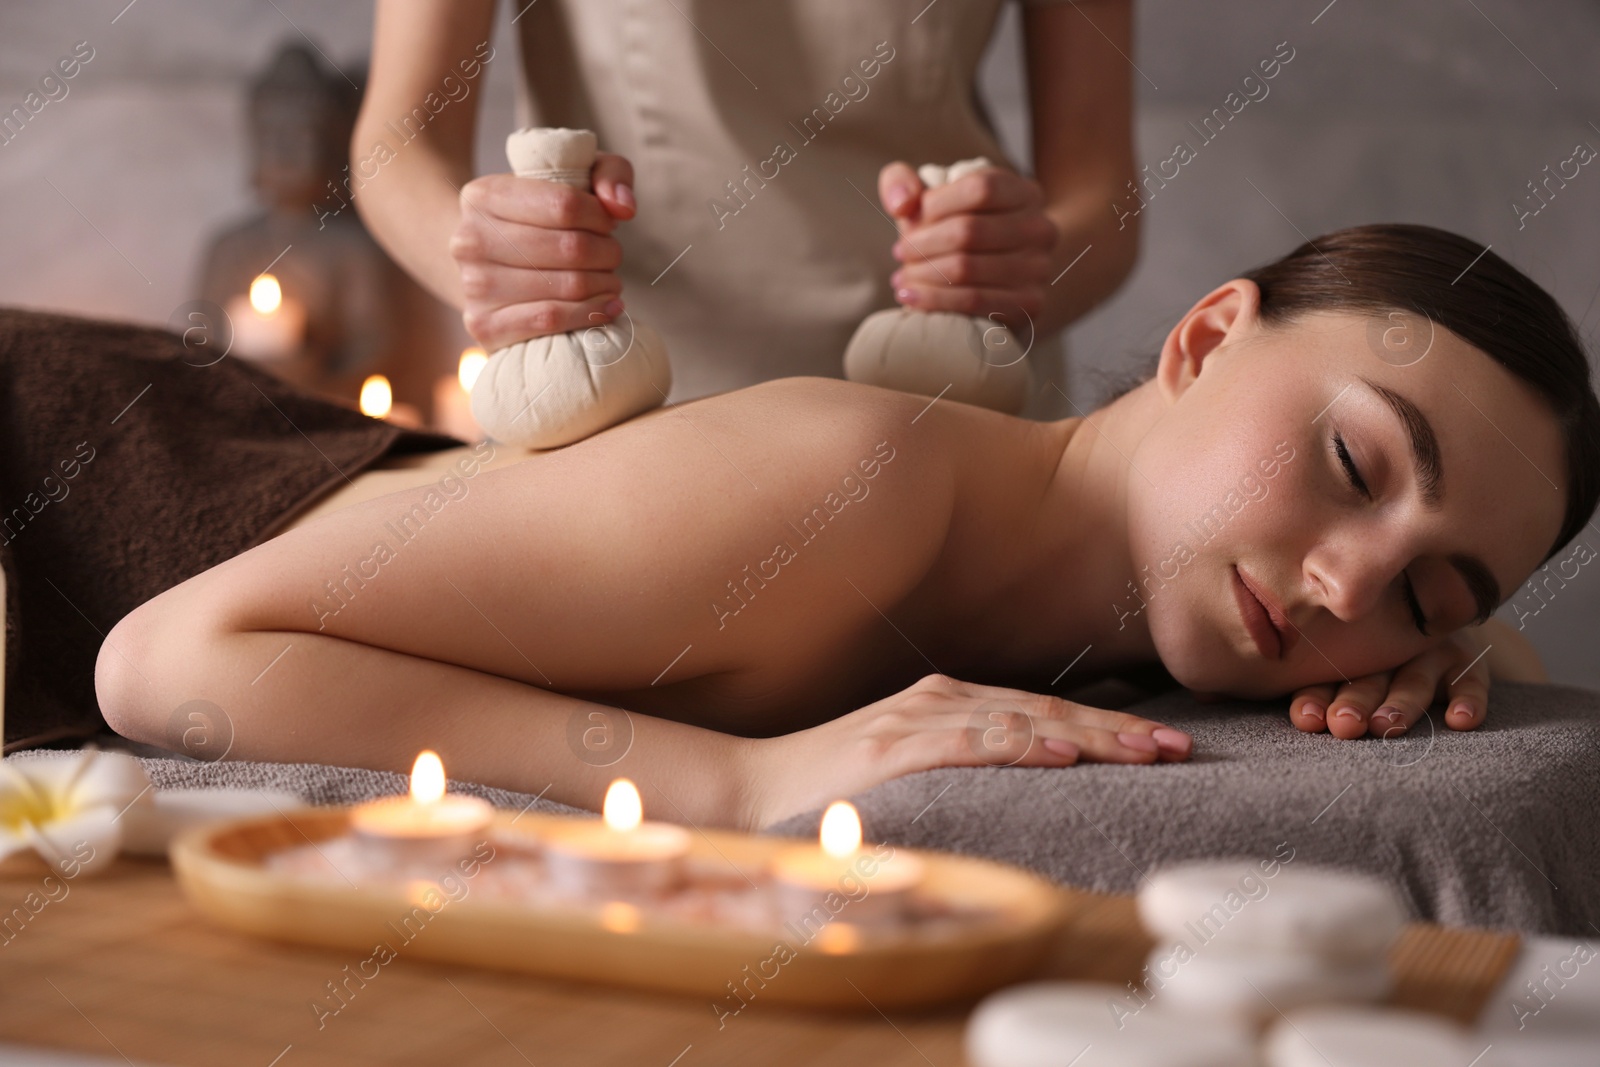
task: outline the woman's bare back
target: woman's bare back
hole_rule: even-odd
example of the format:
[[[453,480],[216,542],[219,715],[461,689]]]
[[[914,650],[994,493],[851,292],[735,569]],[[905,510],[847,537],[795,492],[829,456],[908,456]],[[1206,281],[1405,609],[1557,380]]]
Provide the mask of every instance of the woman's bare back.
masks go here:
[[[1010,709],[1002,762],[1061,767],[1081,759],[1129,763],[1184,758],[1187,742],[1138,717],[1071,704],[1030,687],[987,684],[974,676],[1027,664],[1060,628],[1016,610],[1044,523],[1061,521],[1041,508],[1072,429],[831,379],[785,379],[651,413],[567,448],[487,470],[468,465],[423,483],[327,511],[159,595],[122,619],[107,635],[96,663],[96,692],[108,723],[131,739],[177,747],[197,700],[230,729],[229,758],[322,763],[405,771],[420,748],[435,748],[457,776],[594,808],[619,772],[638,782],[654,815],[694,824],[757,827],[917,769],[991,762],[989,717],[977,745],[970,726],[1002,700]],[[629,742],[618,751],[590,744],[595,723]]]
[[[978,409],[826,379],[787,379],[651,413],[568,449],[524,457],[508,450],[452,450],[371,473],[299,517],[278,537],[185,584],[228,583],[205,594],[236,625],[323,633],[483,671],[609,705],[751,737],[786,732],[837,716],[933,672],[967,670],[979,648],[971,628],[951,627],[963,608],[949,598],[980,583],[999,554],[971,550],[992,529],[1020,527],[1058,455],[1039,426]],[[963,559],[944,551],[960,542]]]

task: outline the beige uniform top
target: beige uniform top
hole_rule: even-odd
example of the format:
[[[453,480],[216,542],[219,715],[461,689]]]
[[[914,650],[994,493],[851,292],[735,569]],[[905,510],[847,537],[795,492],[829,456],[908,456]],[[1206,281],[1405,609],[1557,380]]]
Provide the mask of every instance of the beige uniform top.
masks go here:
[[[788,375],[842,376],[842,351],[862,317],[895,304],[888,279],[898,265],[889,251],[898,234],[878,201],[877,172],[889,161],[948,163],[982,154],[997,162],[1006,159],[975,99],[974,76],[998,15],[1001,0],[652,0],[542,0],[524,8],[516,1],[524,75],[519,117],[525,124],[593,128],[601,149],[627,156],[634,168],[638,214],[616,230],[625,254],[620,272],[627,311],[660,331],[672,357],[674,402]]]

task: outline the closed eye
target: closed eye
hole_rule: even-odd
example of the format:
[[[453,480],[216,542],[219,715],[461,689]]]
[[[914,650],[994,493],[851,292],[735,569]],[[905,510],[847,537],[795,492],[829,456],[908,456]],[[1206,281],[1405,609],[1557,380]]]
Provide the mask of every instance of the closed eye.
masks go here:
[[[1418,630],[1424,635],[1428,635],[1425,616],[1409,576],[1402,570],[1403,592],[1404,596]]]
[[[1334,451],[1342,466],[1351,485],[1364,497],[1371,499],[1371,492],[1353,461],[1342,435],[1336,432],[1332,439]]]
[[[1352,487],[1365,498],[1371,499],[1371,492],[1355,464],[1342,435],[1336,432],[1332,438],[1333,449]],[[1423,635],[1427,636],[1426,619],[1413,585],[1408,575],[1402,572],[1402,594],[1416,626]]]

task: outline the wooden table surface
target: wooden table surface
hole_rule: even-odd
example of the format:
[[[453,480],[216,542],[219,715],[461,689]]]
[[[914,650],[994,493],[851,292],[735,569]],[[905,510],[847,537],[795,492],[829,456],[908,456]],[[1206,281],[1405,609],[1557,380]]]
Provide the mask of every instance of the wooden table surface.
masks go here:
[[[966,1005],[930,1012],[881,1012],[864,1001],[858,1014],[808,1012],[752,1000],[740,1013],[720,1020],[710,1003],[407,959],[402,952],[355,992],[335,1015],[314,1009],[364,954],[262,941],[210,925],[184,899],[165,861],[122,857],[107,874],[44,885],[42,875],[0,878],[0,1040],[80,1051],[133,1062],[201,1067],[303,1067],[340,1064],[584,1065],[621,1064],[672,1067],[711,1065],[871,1064],[875,1067],[959,1067]],[[1515,937],[1413,923],[1390,954],[1399,982],[1394,1001],[1471,1020],[1513,957]],[[1071,891],[1075,902],[1045,975],[1122,982],[1136,979],[1152,942],[1139,927],[1131,898]]]

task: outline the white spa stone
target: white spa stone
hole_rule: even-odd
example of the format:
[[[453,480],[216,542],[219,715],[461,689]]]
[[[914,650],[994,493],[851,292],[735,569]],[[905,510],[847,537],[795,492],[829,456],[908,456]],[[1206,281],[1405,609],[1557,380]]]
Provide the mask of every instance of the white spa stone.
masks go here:
[[[470,409],[479,426],[493,439],[527,449],[548,449],[570,444],[664,403],[671,386],[671,372],[665,344],[655,331],[625,313],[616,320],[570,333],[525,340],[493,352],[473,384]],[[560,128],[526,128],[507,137],[507,157],[518,176],[561,182],[588,191],[597,145],[592,131]]]
[[[1172,1011],[1212,1017],[1223,1015],[1243,1021],[1267,1020],[1290,1008],[1323,1003],[1368,1003],[1382,999],[1391,989],[1391,977],[1385,961],[1333,961],[1306,954],[1280,953],[1228,953],[1205,947],[1181,962],[1173,956],[1171,946],[1160,946],[1148,957],[1147,968],[1154,1001]]]
[[[1350,1007],[1319,1007],[1292,1012],[1273,1026],[1262,1046],[1268,1067],[1477,1067],[1489,1067],[1497,1062],[1491,1052],[1480,1057],[1491,1040],[1475,1041],[1462,1027],[1436,1016],[1406,1010]]]
[[[297,794],[283,790],[195,789],[152,790],[141,802],[130,805],[121,817],[123,849],[129,853],[147,855],[165,855],[173,838],[185,830],[208,822],[286,812],[303,807],[304,803]]]
[[[1338,960],[1367,961],[1380,959],[1406,921],[1402,903],[1383,881],[1370,876],[1324,867],[1272,864],[1273,875],[1267,876],[1259,862],[1242,860],[1193,863],[1169,868],[1154,874],[1137,895],[1138,912],[1147,929],[1163,942],[1180,941],[1202,951],[1307,953]]]
[[[1025,403],[1033,372],[1024,350],[1008,328],[993,320],[952,312],[926,311],[898,307],[873,313],[860,324],[845,350],[843,365],[848,380],[929,396],[938,396],[1009,413],[1019,412]],[[932,189],[994,164],[981,157],[943,167],[927,163],[917,170],[924,185]]]
[[[972,1067],[1174,1067],[1252,1067],[1256,1062],[1250,1031],[1223,1018],[1202,1023],[1152,1006],[1132,1016],[1123,1013],[1120,1026],[1112,1005],[1126,1003],[1126,990],[1109,984],[1078,982],[1041,982],[1009,987],[987,997],[977,1005],[965,1029],[965,1050]]]

